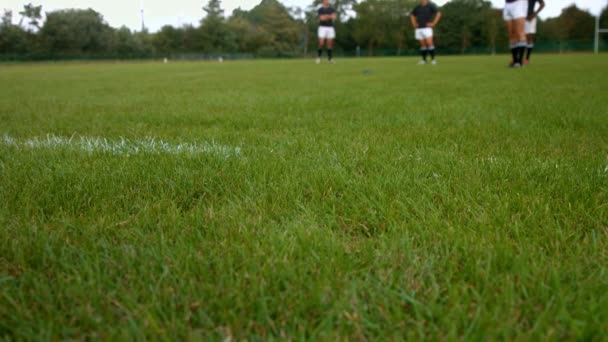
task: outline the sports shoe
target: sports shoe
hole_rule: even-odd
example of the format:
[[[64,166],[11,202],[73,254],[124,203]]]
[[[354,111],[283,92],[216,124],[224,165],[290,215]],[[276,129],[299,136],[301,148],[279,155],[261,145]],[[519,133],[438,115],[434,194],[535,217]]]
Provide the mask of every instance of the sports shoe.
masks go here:
[[[523,65],[529,65],[529,63],[530,63],[528,59],[525,59],[523,63]]]
[[[316,64],[320,64],[321,63],[321,59],[320,58],[316,58]]]
[[[434,60],[432,60],[431,63],[432,65],[436,65],[438,63]]]
[[[509,66],[509,68],[521,68],[521,64],[519,63],[511,63]]]
[[[334,60],[332,59],[327,61],[329,62],[327,63],[331,64],[335,64]]]
[[[424,60],[421,60],[416,64],[420,65],[424,65],[428,63]]]

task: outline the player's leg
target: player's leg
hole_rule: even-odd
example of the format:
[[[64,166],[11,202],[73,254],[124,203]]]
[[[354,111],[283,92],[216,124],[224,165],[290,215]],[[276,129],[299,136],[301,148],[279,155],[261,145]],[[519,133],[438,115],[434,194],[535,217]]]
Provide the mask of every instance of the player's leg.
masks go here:
[[[514,2],[508,3],[505,6],[503,13],[503,17],[507,24],[509,39],[510,48],[512,55],[512,60],[509,66],[517,68],[521,66],[520,55],[519,20],[521,20],[517,18],[525,18],[525,10],[523,16],[521,16],[521,11],[518,6],[520,2],[525,2],[522,0]],[[527,12],[527,6],[526,9]]]
[[[436,64],[435,59],[435,49],[434,44],[433,37],[431,34],[430,36],[426,38],[425,42],[427,47],[428,54],[430,55],[432,64]]]
[[[526,21],[525,25],[525,29],[527,45],[526,57],[524,63],[527,64],[529,63],[529,60],[534,47],[534,43],[536,31],[536,18],[534,18],[534,19],[530,21]]]
[[[510,64],[510,66],[514,66],[517,62],[517,49],[516,42],[517,42],[514,25],[514,20],[507,20],[507,23],[509,38],[510,49],[512,54],[512,60]]]
[[[527,44],[525,31],[526,19],[528,15],[528,1],[524,0],[518,0],[513,2],[511,6],[511,13],[513,20],[513,31],[515,43],[516,53],[516,64],[522,65]]]
[[[333,50],[335,35],[335,29],[332,27],[328,29],[328,33],[326,43],[327,41],[327,48],[328,60],[330,63],[333,62]]]
[[[514,20],[514,34],[516,35],[517,43],[516,42],[517,58],[516,63],[523,64],[523,60],[527,44],[525,32],[525,21],[526,21],[525,17],[521,17]]]
[[[526,50],[526,57],[524,63],[527,64],[529,63],[529,60],[534,47],[534,34],[526,34],[527,45]]]
[[[320,34],[322,34],[321,30],[319,30],[318,49],[318,55],[316,60],[317,64],[321,62],[322,55],[324,46],[325,46],[325,38]]]
[[[421,48],[420,47],[421,55],[422,59],[420,63],[421,64],[425,64],[427,63],[428,49],[425,38],[420,40]]]
[[[420,45],[420,49],[421,59],[419,63],[420,64],[426,64],[427,55],[428,51],[427,50],[426,41],[422,31],[422,29],[416,29],[416,39],[419,41]]]

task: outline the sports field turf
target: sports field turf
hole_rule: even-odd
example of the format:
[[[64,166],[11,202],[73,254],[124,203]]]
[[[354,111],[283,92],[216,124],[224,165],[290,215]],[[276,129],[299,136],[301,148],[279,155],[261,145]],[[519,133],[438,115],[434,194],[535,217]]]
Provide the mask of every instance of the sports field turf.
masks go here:
[[[415,58],[338,60],[338,65],[316,65],[310,60],[209,63],[73,63],[0,65],[0,338],[35,339],[94,338],[113,339],[282,338],[305,339],[533,339],[604,339],[608,328],[608,59],[605,55],[537,55],[531,66],[521,70],[506,69],[507,57],[440,57],[438,66],[417,66]]]

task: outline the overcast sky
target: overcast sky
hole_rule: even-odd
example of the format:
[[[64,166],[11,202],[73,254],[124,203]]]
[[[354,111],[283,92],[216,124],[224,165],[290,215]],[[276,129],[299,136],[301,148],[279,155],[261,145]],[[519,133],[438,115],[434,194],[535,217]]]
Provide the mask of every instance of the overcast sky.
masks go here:
[[[137,29],[141,28],[140,9],[143,3],[145,10],[145,23],[150,31],[156,31],[164,25],[180,26],[184,24],[196,24],[203,16],[202,6],[208,0],[172,0],[168,1],[136,0],[7,0],[0,0],[0,8],[12,10],[14,14],[14,20],[18,22],[18,13],[24,5],[31,2],[35,5],[43,4],[43,12],[69,8],[92,8],[102,14],[107,22],[112,26],[117,27],[124,25],[132,29]],[[547,7],[540,16],[544,18],[558,16],[563,8],[573,3],[581,8],[589,10],[596,16],[602,8],[608,5],[608,0],[545,0]],[[239,7],[243,9],[248,10],[255,6],[261,0],[223,0],[222,5],[227,15],[234,9]],[[309,0],[279,0],[287,6],[306,7],[313,1]],[[491,0],[494,6],[498,8],[503,6],[505,0]],[[443,5],[448,0],[435,0],[436,4]]]

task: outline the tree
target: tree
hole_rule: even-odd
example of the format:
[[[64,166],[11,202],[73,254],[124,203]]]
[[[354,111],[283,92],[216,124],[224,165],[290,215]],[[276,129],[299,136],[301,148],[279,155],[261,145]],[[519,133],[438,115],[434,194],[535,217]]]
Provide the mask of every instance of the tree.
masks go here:
[[[146,30],[141,31],[133,32],[133,38],[135,43],[137,47],[137,54],[143,56],[153,56],[155,52],[154,43],[154,35]]]
[[[45,42],[46,48],[49,53],[74,54],[97,54],[109,52],[113,37],[112,29],[104,22],[102,15],[91,9],[86,10],[74,9],[63,10],[47,13],[47,18],[40,32],[41,38]]]
[[[374,46],[376,47],[383,43],[386,39],[387,18],[391,15],[389,10],[388,1],[384,0],[367,0],[355,5],[355,10],[357,13],[357,19],[354,34],[355,39],[359,45],[368,47],[367,48],[368,55],[373,55]]]
[[[304,33],[305,31],[304,40],[304,55],[308,54],[308,50],[315,51],[318,44],[317,40],[317,36],[318,18],[317,8],[313,6],[309,6],[304,12]]]
[[[256,47],[256,52],[262,55],[269,57],[292,56],[297,54],[298,46],[303,28],[302,23],[292,18],[287,9],[280,3],[276,0],[263,0],[249,12],[241,10],[235,14],[248,21],[254,26],[256,30],[261,32],[265,35],[264,44]]]
[[[153,43],[156,50],[157,51],[166,55],[180,51],[183,51],[184,47],[184,30],[167,25],[162,27],[160,31],[155,34],[153,39]]]
[[[441,21],[436,30],[437,40],[441,42],[441,47],[462,53],[466,52],[469,48],[477,46],[487,46],[492,43],[492,39],[496,40],[499,33],[497,23],[492,32],[495,37],[488,37],[489,28],[487,20],[493,17],[487,12],[491,10],[491,2],[482,0],[453,0],[444,5],[441,10],[443,15]]]
[[[27,32],[25,32],[20,26],[12,25],[12,12],[8,10],[5,10],[0,23],[0,54],[6,55],[21,54],[28,53],[30,50]]]
[[[110,50],[112,54],[116,54],[121,57],[133,57],[140,56],[148,52],[145,46],[140,38],[136,32],[135,34],[128,28],[122,25],[122,27],[114,31],[114,40]]]
[[[498,49],[508,47],[508,42],[507,27],[505,22],[503,18],[502,10],[491,8],[484,10],[483,17],[483,21],[485,24],[484,30],[487,38],[487,42],[493,55]]]
[[[226,46],[228,35],[225,19],[223,15],[224,11],[221,7],[221,0],[209,0],[208,4],[202,8],[206,13],[206,17],[202,19],[200,32],[201,46],[205,52],[222,52]]]
[[[387,18],[387,31],[388,35],[386,39],[388,49],[389,48],[396,48],[397,52],[397,55],[401,55],[402,51],[410,46],[415,47],[417,42],[414,42],[414,29],[411,24],[410,20],[408,16],[418,3],[416,0],[391,0],[386,4],[389,6],[388,11],[389,14]]]
[[[1,21],[0,22],[0,28],[4,28],[12,26],[12,15],[13,17],[12,11],[8,10],[4,10]]]
[[[572,5],[563,9],[563,10],[559,18],[561,27],[565,37],[569,40],[592,40],[594,32],[595,19],[589,12],[579,9],[576,5]]]
[[[249,53],[255,53],[262,47],[271,44],[270,35],[263,29],[255,25],[251,22],[241,15],[233,15],[228,21],[227,25],[230,36],[229,40],[231,44],[230,49],[231,52]]]
[[[182,52],[198,52],[202,51],[202,44],[200,34],[200,29],[197,27],[188,24],[178,29],[181,31],[182,39]]]
[[[223,14],[224,16],[224,11],[221,7],[221,1],[219,0],[209,0],[208,4],[202,8],[207,13],[206,19],[209,20],[220,20],[224,19]]]
[[[367,53],[372,56],[374,49],[378,48],[387,49],[392,53],[399,55],[403,54],[407,50],[417,45],[414,39],[414,30],[409,19],[409,16],[414,7],[418,4],[418,0],[366,0],[358,3],[354,6],[357,16],[345,23],[345,28],[350,29],[355,42],[359,45],[367,48]]]
[[[594,35],[595,19],[589,12],[579,9],[575,4],[563,9],[559,17],[546,20],[543,24],[541,33],[538,40],[544,42],[559,42],[560,51],[571,48],[569,46],[591,47]]]
[[[608,5],[601,11],[600,16],[600,28],[604,28],[604,29],[608,28]],[[608,34],[605,33],[600,36],[602,41],[608,43]]]
[[[39,21],[42,19],[42,6],[35,6],[30,3],[25,5],[23,10],[18,13],[22,16],[19,25],[21,26],[23,23],[23,21],[26,17],[28,20],[28,27],[34,27],[37,31],[40,27]]]

